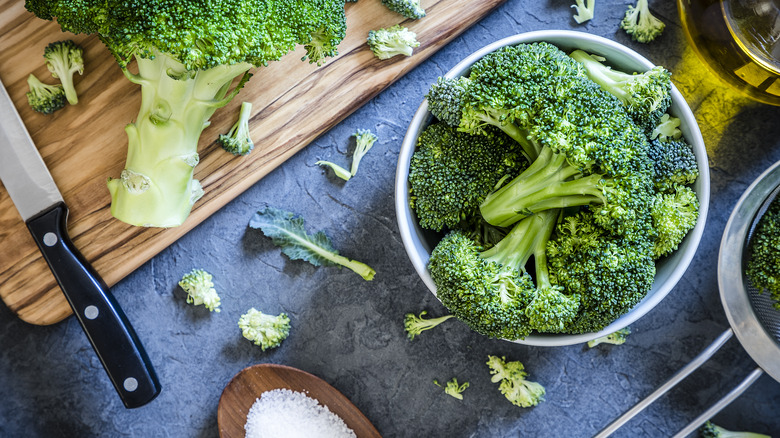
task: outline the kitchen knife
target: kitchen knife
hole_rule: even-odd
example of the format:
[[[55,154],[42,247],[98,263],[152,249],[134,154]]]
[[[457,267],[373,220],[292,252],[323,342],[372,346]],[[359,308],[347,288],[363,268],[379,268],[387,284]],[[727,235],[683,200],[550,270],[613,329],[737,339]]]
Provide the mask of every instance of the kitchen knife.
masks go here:
[[[26,224],[115,388],[127,408],[139,407],[149,402],[159,394],[161,387],[150,361],[134,330],[105,283],[75,247],[68,236],[67,227],[68,210],[58,189],[3,85],[0,80],[0,179]]]

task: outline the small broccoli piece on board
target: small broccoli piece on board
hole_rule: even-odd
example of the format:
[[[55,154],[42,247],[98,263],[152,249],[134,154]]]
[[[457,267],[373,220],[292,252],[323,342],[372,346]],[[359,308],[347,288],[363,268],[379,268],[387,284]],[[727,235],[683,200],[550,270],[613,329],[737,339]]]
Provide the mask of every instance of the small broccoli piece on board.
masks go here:
[[[395,25],[389,28],[383,28],[376,30],[370,30],[367,39],[367,43],[374,54],[378,59],[383,60],[399,55],[412,56],[414,48],[419,47],[420,43],[416,38],[416,34],[408,29],[399,25]]]
[[[44,114],[50,114],[64,107],[67,102],[63,88],[60,84],[52,85],[43,83],[33,74],[29,74],[27,81],[29,90],[26,94],[27,99],[30,106],[34,111]]]
[[[70,104],[74,105],[78,103],[78,98],[73,79],[74,73],[83,74],[84,65],[83,56],[83,49],[71,40],[66,40],[50,43],[44,50],[44,57],[47,66],[53,77],[59,79],[63,87],[67,99]]]
[[[251,114],[252,104],[249,102],[242,102],[238,119],[230,129],[227,134],[221,134],[218,138],[218,140],[224,150],[234,155],[247,155],[254,149],[254,143],[250,137],[249,121]]]
[[[423,18],[426,14],[425,10],[421,7],[420,0],[382,0],[382,4],[386,6],[390,10],[410,19],[418,19]]]

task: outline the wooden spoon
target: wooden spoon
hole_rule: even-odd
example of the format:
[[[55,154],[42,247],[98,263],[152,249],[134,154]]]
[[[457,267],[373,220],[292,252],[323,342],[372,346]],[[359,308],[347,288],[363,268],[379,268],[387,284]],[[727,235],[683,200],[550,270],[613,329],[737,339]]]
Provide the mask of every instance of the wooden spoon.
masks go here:
[[[244,438],[246,421],[250,407],[263,392],[275,389],[288,389],[304,393],[317,401],[342,419],[348,427],[354,431],[358,438],[381,438],[380,434],[372,424],[349,399],[325,381],[311,374],[289,366],[274,364],[258,364],[244,369],[234,376],[222,392],[218,407],[218,423],[220,438]]]

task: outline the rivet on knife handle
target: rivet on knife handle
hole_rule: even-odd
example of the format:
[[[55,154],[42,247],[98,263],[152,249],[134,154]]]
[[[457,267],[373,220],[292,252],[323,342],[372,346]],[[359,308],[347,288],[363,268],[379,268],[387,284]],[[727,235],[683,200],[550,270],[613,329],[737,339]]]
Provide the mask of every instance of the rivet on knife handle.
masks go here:
[[[104,282],[73,245],[67,233],[67,207],[63,204],[57,204],[52,208],[28,220],[27,225],[72,309],[126,407],[130,408],[139,407],[149,402],[159,394],[161,387],[150,361],[135,332]]]

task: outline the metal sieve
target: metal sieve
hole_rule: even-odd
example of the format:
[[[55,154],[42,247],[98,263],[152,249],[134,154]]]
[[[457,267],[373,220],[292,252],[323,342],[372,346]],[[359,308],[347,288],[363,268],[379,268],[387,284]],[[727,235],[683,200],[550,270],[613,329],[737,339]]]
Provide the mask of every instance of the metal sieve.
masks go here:
[[[730,327],[709,346],[665,383],[601,431],[596,438],[607,437],[702,365],[734,335],[758,367],[728,393],[679,432],[674,438],[687,436],[738,397],[765,372],[780,382],[780,311],[774,308],[770,293],[764,293],[752,286],[745,274],[745,267],[749,254],[749,244],[756,226],[770,205],[780,193],[780,162],[777,162],[764,172],[748,187],[734,208],[724,230],[718,260],[718,281],[721,301]]]

